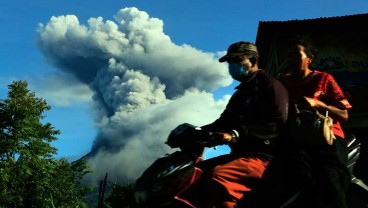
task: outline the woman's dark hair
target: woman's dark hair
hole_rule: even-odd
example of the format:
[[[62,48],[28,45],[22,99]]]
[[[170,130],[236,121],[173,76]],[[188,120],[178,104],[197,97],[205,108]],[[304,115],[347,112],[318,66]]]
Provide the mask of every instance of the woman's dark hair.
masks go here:
[[[291,63],[288,61],[292,60],[295,55],[299,50],[296,45],[300,45],[304,47],[304,51],[308,57],[314,59],[317,55],[318,51],[316,47],[312,44],[312,40],[308,37],[299,35],[296,35],[289,38],[285,38],[281,40],[280,41],[280,48],[283,50],[280,50],[280,60],[284,60],[284,61],[280,63],[278,70],[281,74],[289,73],[293,73],[289,70],[292,70],[289,65]]]
[[[298,36],[288,42],[288,46],[292,46],[301,45],[304,47],[304,50],[307,56],[310,57],[314,58],[317,54],[318,53],[318,49],[313,44],[311,39],[304,37]]]

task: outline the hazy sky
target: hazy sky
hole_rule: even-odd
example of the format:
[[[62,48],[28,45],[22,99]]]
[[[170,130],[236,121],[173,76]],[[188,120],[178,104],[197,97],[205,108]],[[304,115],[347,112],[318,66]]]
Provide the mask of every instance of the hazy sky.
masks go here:
[[[177,125],[184,122],[200,125],[207,124],[217,118],[226,104],[235,84],[228,75],[226,64],[219,63],[217,59],[232,42],[243,40],[255,42],[259,21],[280,21],[361,14],[368,12],[368,0],[326,0],[322,1],[312,0],[297,1],[292,3],[288,0],[270,1],[245,1],[235,0],[226,2],[218,0],[156,1],[133,0],[129,1],[107,0],[103,1],[89,0],[64,1],[60,0],[14,0],[3,2],[0,11],[0,67],[0,98],[5,98],[8,84],[15,80],[26,80],[36,95],[45,99],[53,107],[47,114],[46,121],[51,122],[55,128],[61,130],[61,135],[54,145],[59,151],[58,157],[78,158],[93,149],[97,152],[90,162],[98,178],[107,171],[113,172],[113,177],[131,180],[158,156],[170,150],[163,143],[170,130]]]

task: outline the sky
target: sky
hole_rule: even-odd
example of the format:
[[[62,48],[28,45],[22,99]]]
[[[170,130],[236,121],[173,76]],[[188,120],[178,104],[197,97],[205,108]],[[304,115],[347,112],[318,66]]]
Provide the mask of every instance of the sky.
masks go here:
[[[259,21],[282,21],[341,16],[368,13],[368,0],[323,0],[300,0],[292,3],[288,0],[231,1],[209,0],[166,1],[130,0],[75,0],[71,1],[55,0],[14,0],[2,2],[0,10],[0,100],[7,96],[7,86],[16,80],[27,80],[29,89],[47,101],[51,108],[44,119],[62,132],[53,144],[58,150],[57,158],[65,157],[72,161],[88,153],[93,153],[89,163],[94,172],[93,178],[102,178],[106,172],[117,181],[133,180],[150,164],[158,157],[172,150],[164,144],[168,134],[173,128],[182,123],[189,123],[199,126],[212,122],[220,115],[237,84],[228,76],[226,64],[218,62],[218,58],[225,53],[227,48],[231,43],[242,40],[255,42]],[[228,152],[227,147],[220,147],[216,150],[210,149],[205,153],[209,157]]]

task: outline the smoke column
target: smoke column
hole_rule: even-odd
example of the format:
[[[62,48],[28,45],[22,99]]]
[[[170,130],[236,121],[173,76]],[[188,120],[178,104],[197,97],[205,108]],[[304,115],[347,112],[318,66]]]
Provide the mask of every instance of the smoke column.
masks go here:
[[[110,179],[121,182],[134,180],[158,157],[172,150],[164,144],[170,131],[179,124],[186,122],[200,126],[213,121],[219,116],[227,102],[228,96],[220,100],[215,100],[211,92],[220,87],[229,85],[231,81],[225,66],[217,61],[218,54],[201,51],[187,44],[177,45],[171,41],[169,36],[164,33],[162,20],[150,17],[147,13],[133,7],[120,9],[113,19],[104,21],[102,17],[89,18],[87,25],[81,24],[75,15],[53,16],[46,25],[39,24],[37,45],[48,63],[62,72],[75,77],[78,82],[87,85],[93,92],[93,104],[92,109],[98,132],[87,161],[94,172],[90,177],[100,179],[108,172]]]

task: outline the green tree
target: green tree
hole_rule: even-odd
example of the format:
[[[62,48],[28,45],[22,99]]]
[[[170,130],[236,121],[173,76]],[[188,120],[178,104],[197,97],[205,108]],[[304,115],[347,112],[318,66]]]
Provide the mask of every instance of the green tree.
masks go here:
[[[69,163],[64,159],[57,160],[52,157],[57,153],[57,149],[51,146],[51,142],[57,139],[56,135],[60,134],[60,131],[55,129],[50,123],[41,123],[45,117],[44,112],[50,110],[50,106],[41,98],[37,98],[34,93],[29,91],[27,82],[23,81],[18,81],[8,85],[8,97],[0,101],[0,207],[85,207],[85,203],[82,198],[87,189],[81,185],[81,179],[88,171],[87,163],[83,160],[73,163]]]
[[[114,184],[112,188],[108,194],[106,199],[105,202],[105,207],[110,208],[118,208],[122,207],[131,208],[138,207],[138,206],[135,201],[133,192],[133,188],[134,184],[132,183],[128,183],[123,185]]]

